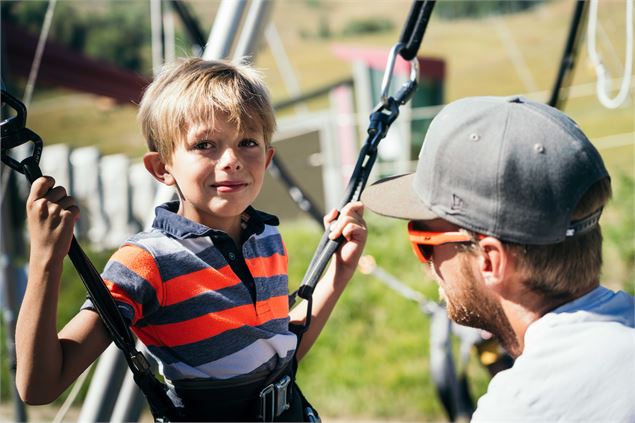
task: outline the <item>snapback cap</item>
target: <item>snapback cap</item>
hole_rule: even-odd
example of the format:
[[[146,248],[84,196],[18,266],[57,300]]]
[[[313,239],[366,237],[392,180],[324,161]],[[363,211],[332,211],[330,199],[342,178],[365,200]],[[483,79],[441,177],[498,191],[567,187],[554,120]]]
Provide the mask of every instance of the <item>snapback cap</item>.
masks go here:
[[[566,237],[584,232],[597,225],[601,210],[578,222],[571,222],[571,214],[582,197],[593,184],[609,175],[599,153],[573,120],[555,108],[517,96],[513,97],[469,97],[447,104],[431,122],[420,153],[416,172],[383,179],[366,188],[361,199],[369,209],[381,215],[411,220],[429,220],[441,218],[464,228],[506,241],[527,244],[551,244],[563,241]]]

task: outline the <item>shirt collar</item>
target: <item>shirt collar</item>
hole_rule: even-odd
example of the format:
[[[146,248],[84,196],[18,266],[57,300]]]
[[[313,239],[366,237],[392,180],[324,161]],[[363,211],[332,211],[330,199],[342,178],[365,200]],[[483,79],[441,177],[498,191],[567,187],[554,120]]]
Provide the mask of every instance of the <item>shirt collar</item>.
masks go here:
[[[179,206],[179,201],[172,201],[157,206],[155,210],[155,218],[153,222],[152,227],[168,234],[178,239],[197,238],[195,237],[226,235],[224,231],[214,229],[196,222],[177,214]],[[280,224],[277,217],[255,209],[251,206],[248,206],[241,216],[242,220],[242,228],[246,239],[253,234],[259,234],[263,232],[266,225],[276,226]]]

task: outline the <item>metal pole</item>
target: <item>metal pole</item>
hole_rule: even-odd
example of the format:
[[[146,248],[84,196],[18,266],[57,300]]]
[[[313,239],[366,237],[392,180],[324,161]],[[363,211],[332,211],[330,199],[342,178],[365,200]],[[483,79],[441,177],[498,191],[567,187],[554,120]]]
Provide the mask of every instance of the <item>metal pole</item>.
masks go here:
[[[239,26],[246,3],[246,0],[223,0],[220,5],[216,15],[212,29],[204,52],[202,58],[206,60],[220,59],[227,58],[228,56]]]
[[[16,422],[27,422],[27,416],[24,404],[18,394],[15,382],[16,361],[15,342],[15,331],[17,317],[20,307],[23,289],[26,284],[26,280],[24,276],[20,278],[19,270],[14,265],[14,259],[19,256],[16,246],[17,242],[13,242],[16,233],[14,223],[11,217],[10,202],[6,201],[8,195],[14,190],[11,185],[0,199],[0,206],[2,217],[0,237],[0,281],[3,317],[6,329],[6,344],[11,384],[11,395],[14,405],[14,417]],[[1,181],[3,185],[12,183],[9,172],[2,172],[2,177],[8,179]],[[24,286],[20,287],[20,281]]]
[[[134,380],[132,372],[127,370],[122,383],[121,388],[111,415],[110,422],[115,423],[135,422],[139,421],[141,415],[146,406],[146,399]],[[142,343],[138,340],[136,345],[140,352],[142,350],[147,357],[147,354]]]
[[[282,76],[283,81],[288,92],[293,97],[298,97],[302,95],[302,93],[299,82],[287,55],[275,25],[272,21],[267,27],[264,33],[266,40],[273,55],[278,69]],[[303,113],[308,112],[308,107],[304,104],[296,104],[296,111]]]
[[[249,57],[254,57],[258,43],[258,39],[263,35],[264,28],[268,21],[268,17],[274,2],[267,0],[253,0],[246,17],[245,22],[236,46],[233,58],[234,63]]]
[[[164,57],[163,56],[162,23],[161,4],[161,0],[150,0],[151,33],[152,58],[153,74],[156,75],[163,64]]]
[[[112,344],[102,353],[92,378],[89,390],[83,404],[77,421],[83,423],[89,423],[110,421],[110,417],[125,373],[129,371],[123,355],[114,343],[110,343]]]

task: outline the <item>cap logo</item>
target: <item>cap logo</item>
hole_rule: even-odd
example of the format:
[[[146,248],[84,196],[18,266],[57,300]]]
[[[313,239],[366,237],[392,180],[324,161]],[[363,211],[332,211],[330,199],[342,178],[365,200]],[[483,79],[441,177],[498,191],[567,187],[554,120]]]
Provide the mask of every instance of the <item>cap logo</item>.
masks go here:
[[[452,200],[451,209],[454,210],[459,210],[463,209],[464,205],[464,202],[461,197],[460,197],[455,194],[452,195]]]

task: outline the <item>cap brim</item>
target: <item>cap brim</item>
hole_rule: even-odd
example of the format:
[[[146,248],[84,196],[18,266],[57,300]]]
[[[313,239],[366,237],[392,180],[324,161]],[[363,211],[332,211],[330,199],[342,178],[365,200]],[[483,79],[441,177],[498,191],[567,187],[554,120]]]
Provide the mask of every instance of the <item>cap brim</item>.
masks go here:
[[[413,181],[416,174],[412,173],[410,174],[393,176],[379,180],[364,190],[361,197],[362,201],[367,208],[376,213],[382,215],[401,219],[414,220],[432,220],[438,218],[421,200],[417,194],[413,189]]]

